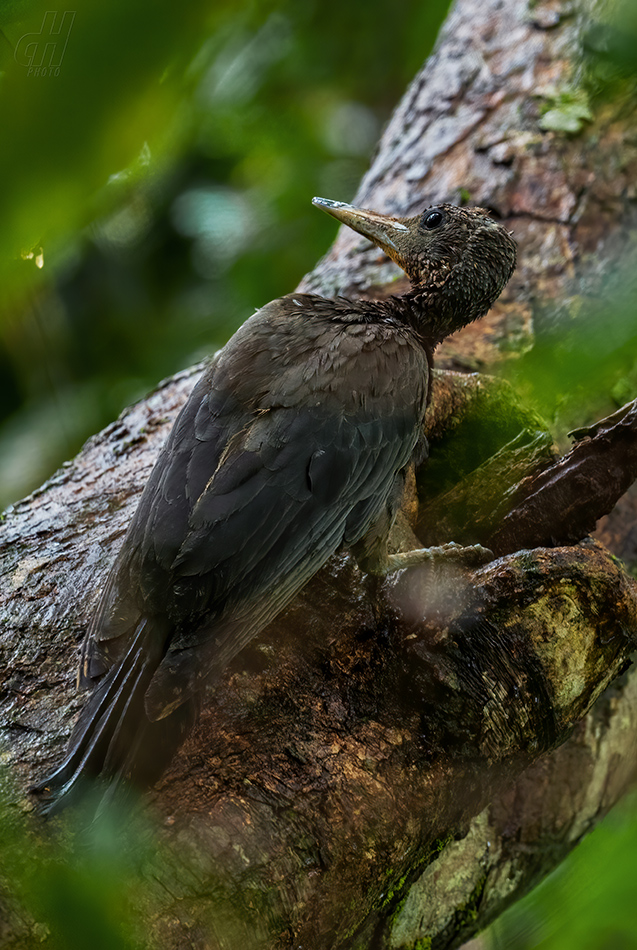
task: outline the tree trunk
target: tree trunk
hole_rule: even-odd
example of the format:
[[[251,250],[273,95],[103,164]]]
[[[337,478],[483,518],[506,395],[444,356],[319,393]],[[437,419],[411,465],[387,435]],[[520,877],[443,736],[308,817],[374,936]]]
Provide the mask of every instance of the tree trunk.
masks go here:
[[[150,796],[170,858],[145,868],[158,893],[145,925],[168,948],[372,948],[457,947],[549,871],[616,801],[633,779],[637,730],[637,676],[625,672],[637,633],[636,584],[601,543],[582,539],[637,475],[636,406],[631,403],[587,433],[562,460],[556,456],[542,422],[499,381],[439,372],[427,425],[432,457],[396,526],[394,548],[414,546],[413,528],[426,542],[486,540],[499,558],[478,570],[429,566],[395,575],[379,588],[361,575],[346,553],[333,558],[286,611],[236,659],[204,710],[198,727]],[[633,120],[633,103],[603,104],[574,132],[551,131],[539,105],[573,84],[584,22],[552,1],[528,6],[521,0],[458,0],[433,54],[396,110],[354,203],[382,211],[411,215],[431,203],[463,200],[491,208],[513,229],[520,246],[520,265],[504,296],[481,325],[469,327],[440,347],[438,366],[494,368],[532,339],[533,319],[548,303],[599,293],[603,273],[630,254],[637,143],[622,136]],[[198,367],[167,382],[96,437],[44,487],[8,511],[1,529],[0,719],[8,764],[21,795],[60,758],[82,699],[74,689],[76,650],[159,447],[200,372]],[[342,230],[330,253],[301,284],[307,290],[377,296],[397,291],[396,269],[354,234]],[[601,526],[605,539],[631,563],[630,500]],[[453,469],[434,461],[462,457],[468,425],[481,424],[477,456]],[[22,920],[8,937],[35,946],[38,932]]]

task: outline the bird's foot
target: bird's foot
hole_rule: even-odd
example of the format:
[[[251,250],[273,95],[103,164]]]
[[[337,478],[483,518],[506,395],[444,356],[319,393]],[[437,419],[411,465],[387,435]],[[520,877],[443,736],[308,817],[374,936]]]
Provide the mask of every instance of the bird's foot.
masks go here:
[[[383,573],[389,573],[427,563],[435,564],[444,561],[456,561],[471,567],[480,566],[493,560],[495,556],[492,551],[478,544],[469,546],[464,546],[454,542],[450,542],[439,546],[417,549],[403,553],[388,555],[383,567]]]

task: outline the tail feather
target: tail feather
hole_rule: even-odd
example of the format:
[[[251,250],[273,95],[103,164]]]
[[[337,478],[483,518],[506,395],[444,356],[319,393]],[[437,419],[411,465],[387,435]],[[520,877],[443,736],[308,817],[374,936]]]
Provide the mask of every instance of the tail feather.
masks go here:
[[[144,703],[146,691],[161,658],[161,651],[157,649],[157,638],[146,619],[138,625],[128,650],[95,687],[74,728],[65,759],[59,768],[31,790],[42,797],[40,808],[44,814],[53,814],[78,800],[89,781],[98,782],[103,788],[105,797],[111,798],[125,782],[146,788],[157,780],[194,723],[198,709],[195,700],[185,703],[164,720],[152,723],[146,714]]]
[[[130,690],[128,690],[124,705],[119,715],[103,762],[102,773],[106,775],[115,774],[123,765],[121,752],[125,749],[126,759],[130,757],[131,745],[136,744],[135,740],[138,736],[138,729],[139,723],[134,720],[135,713],[139,714],[140,697],[143,711],[143,698],[149,677],[144,669],[137,669],[137,662],[130,675],[134,677]],[[140,656],[138,652],[136,659],[138,661]]]

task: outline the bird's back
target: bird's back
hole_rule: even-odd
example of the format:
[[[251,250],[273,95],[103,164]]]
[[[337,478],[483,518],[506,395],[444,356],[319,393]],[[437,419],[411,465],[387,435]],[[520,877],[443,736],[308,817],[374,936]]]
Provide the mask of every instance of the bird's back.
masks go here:
[[[408,464],[419,436],[428,387],[427,355],[412,333],[378,305],[292,294],[266,306],[244,324],[200,380],[175,425],[142,497],[85,643],[82,675],[84,683],[100,677],[127,649],[142,618],[168,617],[163,656],[146,693],[146,709],[151,720],[165,716],[222,670],[241,647],[282,608],[342,543],[356,543],[386,506],[394,475]]]

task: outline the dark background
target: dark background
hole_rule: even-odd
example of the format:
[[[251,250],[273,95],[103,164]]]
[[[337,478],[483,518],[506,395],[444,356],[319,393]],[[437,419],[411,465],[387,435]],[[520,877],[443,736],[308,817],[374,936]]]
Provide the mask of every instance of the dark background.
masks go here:
[[[431,48],[450,2],[305,0],[301,2],[193,2],[183,5],[137,0],[132,3],[73,3],[76,11],[57,74],[35,75],[49,37],[23,37],[40,32],[48,5],[35,2],[6,4],[0,12],[4,74],[0,85],[0,179],[5,183],[0,196],[0,507],[37,486],[126,405],[148,392],[160,379],[215,351],[257,307],[292,289],[330,245],[336,225],[309,204],[315,194],[347,201],[353,196],[384,122]]]

